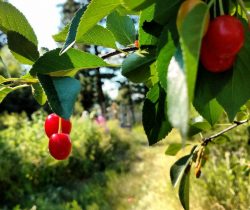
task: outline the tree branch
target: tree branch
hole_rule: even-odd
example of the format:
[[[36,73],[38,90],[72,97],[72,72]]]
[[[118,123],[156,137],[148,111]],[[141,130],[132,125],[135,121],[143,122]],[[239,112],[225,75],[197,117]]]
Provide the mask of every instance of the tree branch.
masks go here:
[[[203,138],[202,143],[202,144],[200,145],[205,146],[214,139],[227,132],[239,126],[248,122],[250,120],[248,119],[240,121],[234,121],[234,123],[230,126],[223,130],[209,137]]]
[[[103,59],[106,59],[113,56],[126,52],[135,51],[139,49],[136,47],[129,47],[127,48],[126,48],[119,50],[114,51],[106,54],[100,57]]]

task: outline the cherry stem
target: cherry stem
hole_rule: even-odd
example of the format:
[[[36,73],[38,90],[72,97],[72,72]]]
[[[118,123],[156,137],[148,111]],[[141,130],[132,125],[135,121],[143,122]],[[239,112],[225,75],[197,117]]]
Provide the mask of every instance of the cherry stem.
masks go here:
[[[59,124],[58,129],[58,133],[62,133],[62,119],[63,118],[59,117]]]
[[[212,5],[216,4],[216,0],[210,0],[210,1],[208,5],[209,10],[210,9]]]
[[[222,0],[219,0],[219,3],[220,15],[224,15],[225,13],[224,14],[223,4]]]
[[[217,16],[216,5],[216,1],[215,1],[213,9],[214,11],[214,15],[213,13],[215,19]]]

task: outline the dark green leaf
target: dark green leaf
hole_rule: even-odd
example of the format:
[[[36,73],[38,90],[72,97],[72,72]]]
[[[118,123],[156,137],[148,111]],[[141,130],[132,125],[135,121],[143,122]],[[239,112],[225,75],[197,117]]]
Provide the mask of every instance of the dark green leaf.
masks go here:
[[[200,122],[196,122],[190,125],[189,127],[188,136],[191,137],[201,132],[210,130],[211,128],[210,124],[208,122],[204,121]]]
[[[139,11],[144,9],[151,5],[155,0],[135,0],[137,1],[133,0],[120,0],[122,1],[122,5],[128,9],[129,10]]]
[[[13,6],[9,3],[0,1],[0,28],[3,32],[7,33],[9,31],[14,31],[20,34],[25,37],[25,38],[31,42],[36,46],[37,46],[37,39],[35,34],[32,28],[23,14]]]
[[[192,152],[191,154],[184,156],[179,159],[171,166],[170,170],[170,174],[171,182],[174,187],[176,187],[179,181],[181,180],[184,173],[187,168],[188,168],[193,156]]]
[[[202,108],[197,111],[213,126],[218,121],[221,116],[223,112],[223,109],[216,100],[217,99],[212,99],[212,100],[208,102],[205,106],[201,107]]]
[[[150,91],[154,92],[153,93],[149,93],[146,95],[150,98],[148,98],[144,101],[143,112],[143,118],[142,116],[143,125],[145,132],[148,138],[149,144],[150,145],[152,145],[156,143],[166,137],[166,136],[172,129],[171,125],[169,123],[165,113],[166,105],[165,107],[165,103],[166,93],[165,92],[161,87],[159,92],[158,92],[156,87],[153,87]],[[159,93],[158,99],[156,102],[157,93],[158,95]]]
[[[151,53],[142,55],[136,54],[138,53],[134,53],[130,55],[123,61],[122,66],[122,75],[126,77],[133,82],[137,83],[141,83],[144,82],[150,78],[151,74],[150,70],[150,66],[153,62],[155,59],[155,55]]]
[[[216,75],[208,72],[200,66],[196,86],[195,95],[193,103],[194,106],[201,116],[205,118],[212,126],[217,122],[223,111],[222,107],[219,105],[215,98],[215,97],[218,92],[215,87],[217,83],[218,83],[224,79],[220,78],[217,77],[221,75]]]
[[[74,17],[71,22],[71,23],[69,27],[69,32],[68,32],[66,40],[64,45],[60,52],[60,54],[62,54],[68,50],[75,42],[76,38],[77,30],[79,24],[82,16],[86,9],[86,6],[82,6],[76,13]]]
[[[47,97],[40,83],[35,83],[37,84],[33,84],[32,87],[32,92],[35,99],[40,105],[44,105],[46,103],[47,99]]]
[[[186,76],[183,67],[183,60],[180,48],[178,48],[175,54],[172,58],[169,65],[167,75],[167,93],[168,116],[169,120],[173,127],[180,129],[181,132],[183,137],[185,138],[187,134],[188,129],[189,111],[189,107],[188,94]]]
[[[106,16],[116,8],[120,5],[120,0],[92,0],[88,6],[86,10],[81,18],[77,31],[76,40],[80,39],[83,35],[99,22],[100,20]]]
[[[47,75],[44,75],[38,74],[38,78],[47,96],[49,104],[53,112],[65,119],[69,119],[73,111],[74,105],[75,102],[80,91],[81,86],[79,81],[73,78],[69,77],[51,77]]]
[[[89,53],[74,49],[70,49],[65,53],[61,56],[59,55],[60,49],[56,49],[46,53],[37,60],[30,71],[30,74],[35,75],[36,73],[43,74],[48,74],[52,76],[71,76],[75,75],[76,72],[83,69],[90,69],[92,68],[113,66],[115,65],[108,64],[102,59],[99,57],[95,55]]]
[[[180,5],[183,1],[181,0],[174,0],[176,1],[170,0],[163,0],[165,1],[160,0],[156,0],[155,6],[154,21],[163,25],[167,24],[170,20],[171,18],[174,23],[175,23],[176,16]]]
[[[8,41],[8,46],[17,60],[24,64],[28,64],[32,65],[39,57],[39,53],[35,44],[22,35],[17,32],[13,31],[8,31],[7,35]]]
[[[166,155],[174,156],[183,148],[183,144],[177,143],[173,143],[168,146],[166,151],[165,152]]]
[[[189,210],[189,191],[190,175],[190,168],[186,168],[189,170],[186,170],[181,179],[181,180],[179,188],[179,197],[182,205],[184,209],[185,210]]]
[[[76,41],[76,43],[80,44],[97,45],[116,49],[116,41],[114,36],[112,32],[105,28],[99,25],[96,25],[92,28]],[[66,40],[69,29],[69,25],[67,25],[62,31],[57,34],[53,36],[54,40],[58,42],[63,42]]]
[[[121,44],[125,46],[130,45],[128,44],[133,44],[136,39],[136,33],[133,21],[132,20],[129,16],[120,16],[118,12],[114,11],[107,17],[107,27],[114,35],[117,41]]]
[[[157,37],[153,35],[146,32],[143,28],[144,22],[151,22],[153,19],[155,11],[155,7],[156,6],[152,5],[151,6],[141,12],[139,24],[139,40],[140,46],[147,45],[156,45],[157,41]]]

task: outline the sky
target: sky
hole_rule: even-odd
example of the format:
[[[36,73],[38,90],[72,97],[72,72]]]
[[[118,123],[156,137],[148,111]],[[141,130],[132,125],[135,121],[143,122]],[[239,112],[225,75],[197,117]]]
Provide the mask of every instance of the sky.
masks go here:
[[[50,50],[55,48],[57,47],[56,43],[52,40],[52,35],[57,33],[59,31],[60,19],[60,9],[57,5],[66,1],[64,0],[14,0],[10,0],[8,1],[12,4],[22,12],[26,17],[33,28],[38,38],[39,44],[39,48],[42,47],[46,47],[50,49]]]

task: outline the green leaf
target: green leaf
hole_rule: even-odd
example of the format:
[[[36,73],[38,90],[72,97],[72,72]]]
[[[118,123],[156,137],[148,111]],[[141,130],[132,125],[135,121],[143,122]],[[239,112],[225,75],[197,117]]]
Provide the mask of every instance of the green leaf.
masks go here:
[[[146,98],[151,99],[149,100],[153,103],[156,103],[158,101],[160,92],[160,89],[158,85],[154,85],[147,93]]]
[[[115,11],[108,15],[107,20],[107,27],[114,35],[117,41],[124,46],[126,46],[130,44],[133,44],[136,39],[136,33],[133,21],[132,20],[129,16],[122,16],[117,12]]]
[[[141,83],[146,81],[150,78],[151,74],[150,70],[150,66],[153,62],[155,59],[155,55],[152,53],[141,55],[143,54],[140,54],[134,53],[130,55],[123,61],[122,66],[122,75],[126,77],[130,80],[135,83]]]
[[[38,74],[38,78],[47,96],[49,104],[53,112],[65,119],[69,119],[72,114],[74,106],[74,104],[80,91],[81,87],[80,82],[77,80],[73,78],[69,77],[51,77],[47,75],[44,75]]]
[[[8,94],[13,91],[13,89],[9,87],[1,86],[0,87],[0,104]]]
[[[120,5],[120,0],[92,0],[88,6],[86,10],[81,18],[77,31],[76,40],[80,39],[83,35],[100,21],[100,20],[106,16],[116,8]]]
[[[72,20],[70,24],[69,29],[65,43],[60,52],[60,54],[62,54],[68,50],[75,42],[76,39],[77,29],[79,25],[81,18],[84,13],[86,9],[86,6],[82,6],[76,13]]]
[[[192,124],[189,126],[188,137],[191,137],[201,132],[210,130],[211,128],[210,124],[208,122],[204,121],[200,122],[196,122]]]
[[[168,116],[169,120],[173,127],[178,128],[181,132],[183,137],[185,138],[187,134],[188,129],[189,111],[188,93],[187,86],[186,76],[183,67],[183,60],[180,48],[178,48],[175,54],[172,58],[169,65],[167,75],[167,96]]]
[[[6,80],[3,76],[2,76],[0,74],[0,84],[1,84],[7,81]]]
[[[3,86],[5,85],[0,85],[0,104],[8,94],[15,90],[25,87],[26,87],[28,86],[21,85],[13,87]]]
[[[40,105],[44,105],[46,103],[47,99],[47,97],[40,83],[35,83],[37,84],[33,84],[32,87],[32,92],[35,99]]]
[[[0,29],[5,33],[7,33],[9,31],[14,31],[20,34],[25,37],[25,38],[31,42],[36,46],[37,46],[37,39],[35,34],[32,28],[23,14],[12,5],[9,3],[0,1]]]
[[[183,148],[183,144],[177,143],[173,143],[168,146],[166,151],[165,152],[166,155],[174,156]]]
[[[116,10],[120,15],[139,15],[139,12],[129,10],[124,7],[124,6],[121,5],[117,7]]]
[[[174,0],[176,1],[170,0],[163,0],[165,1],[159,0],[155,0],[155,6],[154,21],[155,21],[160,24],[165,25],[170,22],[170,19],[172,19],[171,21],[175,23],[175,21],[180,4],[184,1],[180,0]]]
[[[155,0],[135,0],[137,1],[133,0],[121,0],[123,6],[129,10],[139,11],[144,9],[151,5],[153,3],[154,3]]]
[[[219,104],[215,98],[216,93],[218,92],[213,90],[216,85],[217,82],[220,82],[220,78],[217,77],[221,75],[216,75],[209,73],[202,67],[200,67],[199,70],[199,74],[197,80],[195,94],[193,104],[195,108],[199,113],[202,117],[203,117],[213,126],[218,120],[222,114],[223,113],[223,109]]]
[[[203,2],[197,4],[187,15],[183,21],[183,22],[180,34],[180,40],[183,58],[184,63],[184,67],[186,74],[187,85],[188,91],[188,97],[190,102],[192,101],[194,93],[198,67],[201,42],[203,35],[204,28],[205,22],[205,18],[209,10],[208,6]]]
[[[146,32],[143,28],[143,26],[145,22],[149,22],[153,20],[154,15],[155,11],[155,7],[156,6],[152,5],[151,6],[141,12],[139,23],[139,40],[140,46],[147,45],[156,45],[158,40],[157,37]]]
[[[76,74],[79,70],[95,68],[100,67],[114,67],[114,65],[109,64],[104,61],[104,60],[97,56],[89,53],[74,49],[70,49],[65,53],[61,56],[59,55],[60,49],[56,49],[46,53],[37,60],[30,71],[31,76],[37,74],[35,73],[44,74],[48,74],[52,76],[72,76]]]
[[[192,150],[190,154],[182,157],[175,162],[171,167],[170,170],[170,174],[171,182],[174,187],[176,187],[178,183],[182,178],[185,171],[189,166],[193,156],[193,152],[196,147],[195,145]]]
[[[27,64],[32,65],[39,57],[39,53],[35,44],[19,33],[14,31],[8,31],[7,35],[8,41],[8,46],[17,60],[24,64]]]
[[[93,45],[97,45],[116,49],[116,41],[114,36],[112,32],[105,28],[99,25],[96,25],[92,28],[85,34],[77,40],[76,39],[76,43],[81,44]],[[66,40],[69,29],[69,25],[67,25],[62,31],[57,34],[53,36],[54,40],[58,42],[63,42]]]
[[[165,113],[166,111],[165,101],[166,95],[165,91],[158,85],[160,84],[156,84],[153,88],[150,89],[150,93],[146,94],[148,98],[144,101],[143,112],[142,120],[143,122],[143,126],[148,139],[149,145],[152,145],[156,143],[166,137],[166,136],[172,129],[171,125],[169,123]]]
[[[217,101],[216,99],[212,99],[206,104],[202,107],[200,107],[196,110],[213,126],[218,121],[221,116],[223,112],[223,109]]]
[[[144,83],[147,88],[151,88],[152,87],[159,82],[158,73],[156,70],[156,62],[152,62],[154,63],[150,64],[149,69],[150,67],[150,78],[149,76],[145,82],[144,80]]]
[[[167,90],[167,79],[166,81],[168,66],[170,62],[170,61],[176,50],[175,44],[168,26],[166,26],[163,30],[161,36],[159,40],[158,49],[158,55],[156,63],[156,70],[158,73],[160,83],[162,87],[166,90]]]
[[[189,191],[190,175],[190,168],[187,168],[187,169],[183,175],[181,179],[180,185],[179,188],[179,196],[182,206],[183,206],[184,210],[189,210]]]

